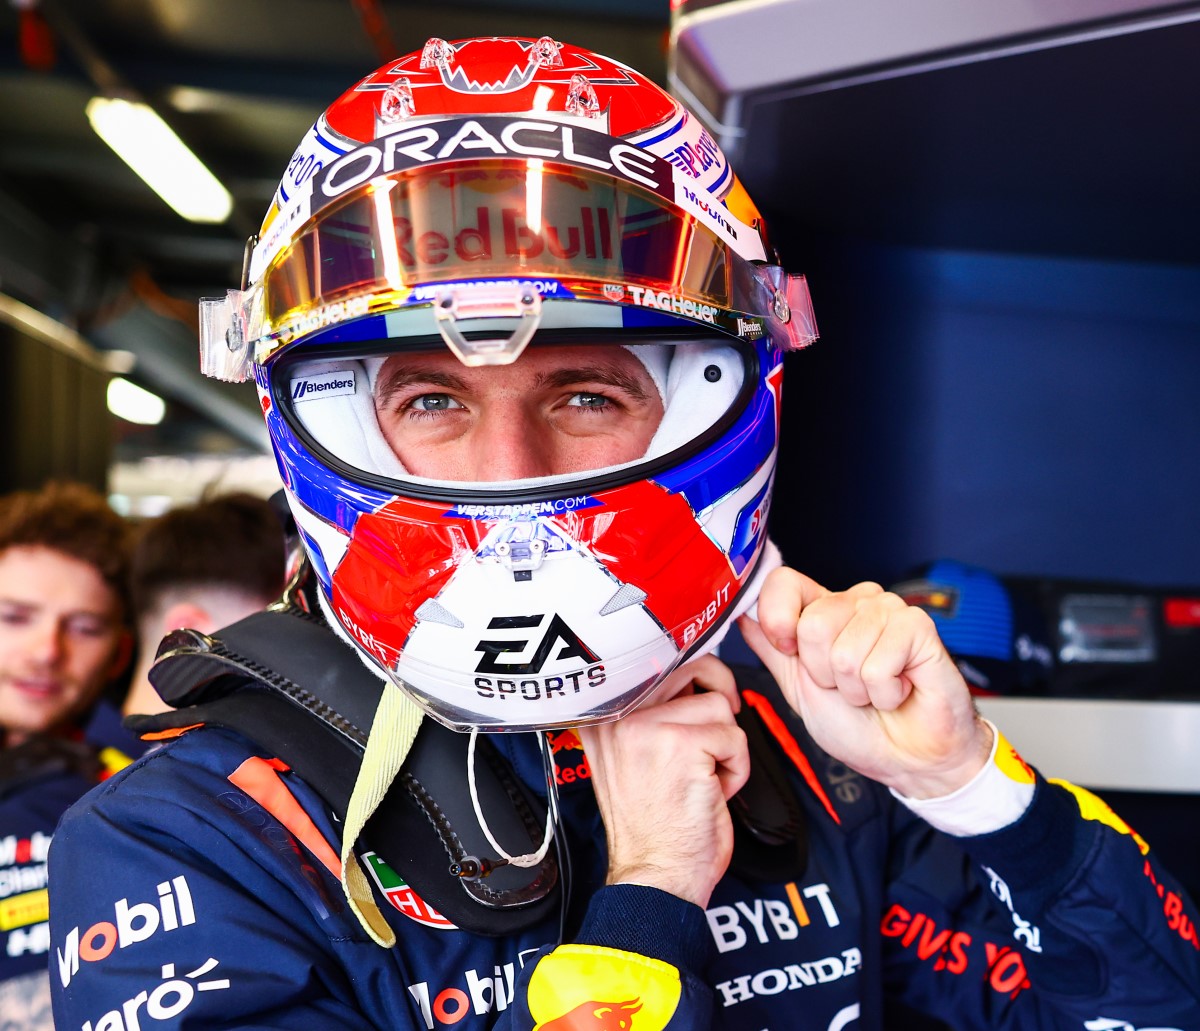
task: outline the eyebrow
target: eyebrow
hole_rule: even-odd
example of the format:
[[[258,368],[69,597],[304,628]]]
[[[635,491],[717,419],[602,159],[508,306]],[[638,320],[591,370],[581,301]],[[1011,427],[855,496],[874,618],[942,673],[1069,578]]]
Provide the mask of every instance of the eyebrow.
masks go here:
[[[0,595],[0,608],[24,612],[40,612],[46,608],[45,602],[38,600],[33,600],[7,595]],[[84,607],[69,610],[62,614],[69,618],[80,616],[93,617],[106,622],[116,622],[111,614],[97,609]]]
[[[393,395],[407,387],[416,384],[441,387],[448,391],[466,392],[466,383],[457,376],[447,373],[418,368],[408,369],[401,367],[390,372],[384,381],[376,382],[375,401],[377,405],[387,403]]]
[[[635,399],[641,401],[648,400],[650,395],[635,377],[617,368],[596,365],[592,366],[564,368],[538,376],[537,382],[538,386],[565,387],[584,382],[592,382],[615,387],[622,390]]]

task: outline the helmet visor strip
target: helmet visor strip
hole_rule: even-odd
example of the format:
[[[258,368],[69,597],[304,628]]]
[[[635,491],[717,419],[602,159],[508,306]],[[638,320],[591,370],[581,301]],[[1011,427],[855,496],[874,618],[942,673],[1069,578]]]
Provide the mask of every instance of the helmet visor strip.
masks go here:
[[[230,293],[241,335],[259,364],[293,341],[349,319],[382,311],[434,303],[437,284],[486,280],[552,283],[557,296],[612,302],[657,310],[750,339],[767,334],[782,348],[802,347],[816,337],[804,278],[746,260],[699,219],[634,183],[571,166],[533,159],[502,158],[411,168],[372,179],[320,210],[279,253],[252,291]]]

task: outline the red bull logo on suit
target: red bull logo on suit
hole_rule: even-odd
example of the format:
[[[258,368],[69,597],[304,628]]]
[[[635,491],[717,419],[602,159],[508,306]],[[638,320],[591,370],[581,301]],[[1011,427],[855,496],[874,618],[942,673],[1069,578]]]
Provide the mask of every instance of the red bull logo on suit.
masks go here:
[[[577,1006],[572,1010],[560,1017],[538,1025],[537,1031],[632,1031],[634,1027],[634,1015],[642,1009],[640,1000],[628,1000],[623,1002],[588,1001]]]
[[[535,1021],[535,1031],[664,1031],[678,1007],[682,991],[678,969],[669,964],[639,956],[636,962],[630,962],[626,952],[596,946],[564,945],[541,959],[530,978],[527,999],[530,1013]]]

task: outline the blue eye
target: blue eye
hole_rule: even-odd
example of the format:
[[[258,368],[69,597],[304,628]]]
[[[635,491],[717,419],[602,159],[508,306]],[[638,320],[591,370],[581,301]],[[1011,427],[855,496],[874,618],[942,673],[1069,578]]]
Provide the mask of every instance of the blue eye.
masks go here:
[[[411,409],[422,412],[435,412],[446,411],[462,407],[462,405],[447,394],[427,394],[416,397],[410,404]]]

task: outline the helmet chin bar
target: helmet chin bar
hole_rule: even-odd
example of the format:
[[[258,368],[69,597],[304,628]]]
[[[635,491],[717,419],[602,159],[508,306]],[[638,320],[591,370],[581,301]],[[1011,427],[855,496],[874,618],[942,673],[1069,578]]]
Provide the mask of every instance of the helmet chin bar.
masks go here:
[[[530,283],[471,283],[449,286],[437,292],[434,307],[437,328],[449,348],[462,363],[469,367],[512,364],[519,357],[532,338],[540,323],[542,310],[542,297]],[[518,322],[510,335],[468,340],[459,325],[461,321],[482,318],[517,318]]]

